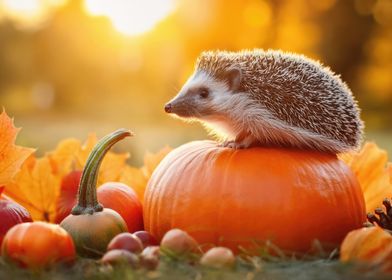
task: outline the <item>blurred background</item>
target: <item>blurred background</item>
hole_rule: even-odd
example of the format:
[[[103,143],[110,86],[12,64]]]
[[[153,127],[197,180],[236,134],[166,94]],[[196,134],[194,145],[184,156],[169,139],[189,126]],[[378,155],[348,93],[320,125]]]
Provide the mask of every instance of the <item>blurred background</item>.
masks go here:
[[[135,131],[136,137],[118,148],[132,152],[132,163],[139,164],[145,151],[155,151],[167,145],[174,147],[191,140],[208,138],[206,133],[198,124],[187,124],[166,115],[162,107],[177,91],[192,72],[195,59],[202,50],[211,49],[239,50],[246,48],[272,48],[301,53],[321,61],[341,75],[351,88],[359,103],[366,126],[366,140],[373,140],[392,153],[392,0],[281,0],[277,1],[255,0],[32,0],[0,0],[0,102],[9,115],[14,117],[16,125],[24,128],[17,139],[20,144],[38,148],[38,155],[55,148],[60,140],[67,137],[86,138],[89,132],[96,132],[99,137],[120,127],[127,127]]]

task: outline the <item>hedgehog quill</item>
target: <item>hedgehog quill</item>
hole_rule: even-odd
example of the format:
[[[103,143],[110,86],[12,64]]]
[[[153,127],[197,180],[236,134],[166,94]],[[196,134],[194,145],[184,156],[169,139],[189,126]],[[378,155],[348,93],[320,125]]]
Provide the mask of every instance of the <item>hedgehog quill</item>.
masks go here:
[[[256,146],[287,147],[337,153],[357,149],[362,141],[363,123],[360,118],[360,111],[349,87],[328,68],[313,60],[301,55],[272,50],[266,51],[257,49],[250,51],[231,52],[223,51],[209,51],[201,53],[196,62],[195,71],[175,97],[165,105],[165,111],[184,119],[199,121],[213,133],[224,139],[221,146],[238,149]]]

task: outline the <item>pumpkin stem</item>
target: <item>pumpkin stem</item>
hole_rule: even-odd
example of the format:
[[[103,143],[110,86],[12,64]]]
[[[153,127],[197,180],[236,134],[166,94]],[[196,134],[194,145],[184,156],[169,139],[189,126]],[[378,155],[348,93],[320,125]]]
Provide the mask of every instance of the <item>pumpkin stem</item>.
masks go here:
[[[378,218],[372,213],[368,213],[367,216],[368,221],[373,224],[376,223],[378,226],[383,227],[383,226]]]
[[[392,205],[390,200],[386,198],[385,200],[384,198],[383,204],[386,209],[386,211],[389,217],[390,216],[392,219],[392,212],[391,214]]]
[[[95,212],[99,212],[103,210],[103,206],[98,202],[97,198],[97,194],[96,187],[99,168],[104,157],[109,150],[113,145],[121,140],[126,137],[133,135],[133,133],[126,129],[119,129],[114,132],[105,136],[95,145],[88,158],[85,166],[83,170],[82,176],[79,184],[78,197],[78,201],[71,211],[72,215],[91,214]]]
[[[384,212],[382,208],[376,208],[375,211],[376,214],[379,215],[379,220],[380,218],[381,223],[386,224],[391,222],[391,218],[387,215]]]

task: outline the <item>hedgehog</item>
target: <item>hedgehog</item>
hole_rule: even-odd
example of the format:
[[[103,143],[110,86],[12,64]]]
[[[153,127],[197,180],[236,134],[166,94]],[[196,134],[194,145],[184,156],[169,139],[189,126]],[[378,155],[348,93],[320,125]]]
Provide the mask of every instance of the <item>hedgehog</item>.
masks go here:
[[[360,111],[349,87],[327,67],[316,61],[302,55],[274,50],[255,49],[236,52],[222,51],[204,51],[197,59],[194,72],[174,98],[165,105],[166,112],[183,119],[200,122],[221,140],[221,146],[236,149],[241,149],[256,146],[296,148],[337,154],[357,149],[362,141],[363,123],[360,118]]]

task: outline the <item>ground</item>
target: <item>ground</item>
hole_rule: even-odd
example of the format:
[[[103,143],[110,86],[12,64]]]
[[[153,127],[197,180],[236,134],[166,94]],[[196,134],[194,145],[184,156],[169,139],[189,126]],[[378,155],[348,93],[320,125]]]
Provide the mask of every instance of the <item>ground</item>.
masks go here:
[[[45,271],[37,272],[32,272],[6,263],[0,258],[0,279],[4,280],[35,279],[71,279],[75,280],[84,279],[89,279],[100,280],[109,279],[113,280],[120,279],[198,279],[222,279],[226,280],[237,279],[243,279],[250,280],[255,279],[268,280],[266,279],[283,280],[304,280],[313,279],[317,280],[362,279],[392,279],[392,275],[383,274],[374,269],[366,269],[362,266],[350,264],[341,264],[338,260],[316,259],[307,261],[297,260],[264,261],[257,257],[253,258],[253,261],[248,262],[238,259],[235,268],[231,269],[214,269],[204,268],[199,265],[194,264],[190,264],[184,261],[178,261],[163,257],[160,265],[156,271],[149,271],[142,269],[135,270],[127,266],[119,266],[113,267],[100,265],[97,261],[84,259],[79,259],[73,266],[69,267],[58,266]]]

